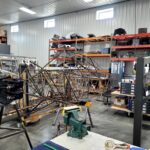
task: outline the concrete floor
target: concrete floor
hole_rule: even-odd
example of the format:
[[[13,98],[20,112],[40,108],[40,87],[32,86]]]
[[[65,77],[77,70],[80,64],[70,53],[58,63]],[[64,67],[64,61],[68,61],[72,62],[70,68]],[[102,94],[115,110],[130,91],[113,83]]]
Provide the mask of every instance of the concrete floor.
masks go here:
[[[128,117],[126,113],[120,112],[114,111],[116,110],[111,110],[110,107],[103,105],[103,103],[96,101],[97,97],[93,98],[93,105],[91,111],[91,113],[95,127],[95,128],[92,129],[92,131],[103,135],[123,141],[128,143],[132,143],[133,119],[132,117]],[[56,127],[51,126],[54,119],[54,115],[52,115],[45,118],[44,118],[39,122],[33,125],[27,127],[31,140],[34,146],[51,139],[56,136]],[[24,135],[20,134],[6,139],[0,140],[0,150],[29,150],[29,148],[26,140]],[[142,147],[146,148],[150,148],[150,130],[143,129],[142,134]],[[150,125],[150,121],[145,121],[143,122]]]

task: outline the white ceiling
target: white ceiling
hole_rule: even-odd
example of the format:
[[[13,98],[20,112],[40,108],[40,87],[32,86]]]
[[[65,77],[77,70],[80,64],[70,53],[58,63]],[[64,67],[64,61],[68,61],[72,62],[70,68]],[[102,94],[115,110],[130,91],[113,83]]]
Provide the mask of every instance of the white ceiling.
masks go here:
[[[124,1],[126,0],[93,0],[93,2],[87,3],[86,3],[82,0],[0,0],[0,25],[7,24],[34,19],[61,14],[77,11],[94,7],[102,6],[102,5],[114,3]],[[31,9],[37,13],[35,15],[31,15],[20,11],[19,8],[24,6]]]

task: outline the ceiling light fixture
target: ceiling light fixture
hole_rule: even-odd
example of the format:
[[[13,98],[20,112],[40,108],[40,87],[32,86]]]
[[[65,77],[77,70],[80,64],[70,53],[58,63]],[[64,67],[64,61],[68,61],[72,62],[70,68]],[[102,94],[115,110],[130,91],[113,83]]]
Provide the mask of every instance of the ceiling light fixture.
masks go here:
[[[94,1],[92,0],[84,0],[84,2],[88,3]]]
[[[37,13],[25,7],[20,7],[22,8],[18,8],[22,11],[33,15]]]

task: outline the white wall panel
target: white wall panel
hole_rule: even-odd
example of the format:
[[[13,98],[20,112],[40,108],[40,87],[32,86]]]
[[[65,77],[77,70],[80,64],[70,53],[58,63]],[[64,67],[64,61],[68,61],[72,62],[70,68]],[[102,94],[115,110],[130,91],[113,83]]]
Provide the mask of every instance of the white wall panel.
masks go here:
[[[121,27],[125,28],[128,33],[135,33],[135,8],[134,1],[130,1],[126,2],[112,5],[110,5],[106,7],[101,7],[82,11],[53,17],[50,18],[56,18],[56,28],[44,29],[43,25],[44,19],[35,20],[33,21],[23,22],[19,23],[19,32],[17,33],[10,33],[10,26],[5,26],[6,29],[7,27],[8,33],[8,39],[9,43],[11,46],[11,53],[16,54],[14,55],[33,56],[38,58],[40,64],[43,65],[48,62],[48,39],[50,39],[53,35],[54,34],[58,34],[62,36],[66,36],[67,34],[71,32],[75,32],[80,34],[85,37],[88,33],[93,33],[96,35],[104,35],[113,33],[114,29],[120,27]],[[148,0],[138,0],[137,3],[137,28],[140,27],[149,27],[150,25],[150,1]],[[96,11],[99,9],[107,8],[107,7],[114,7],[114,17],[113,19],[103,20],[96,20]]]

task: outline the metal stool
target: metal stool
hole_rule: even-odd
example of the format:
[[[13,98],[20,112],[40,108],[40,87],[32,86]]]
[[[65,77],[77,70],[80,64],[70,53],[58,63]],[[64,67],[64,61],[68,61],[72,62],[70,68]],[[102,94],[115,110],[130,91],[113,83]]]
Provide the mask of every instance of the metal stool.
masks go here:
[[[103,100],[104,104],[106,105],[110,105],[111,103],[111,92],[113,91],[109,90],[106,91],[101,95],[105,98],[107,98]]]

